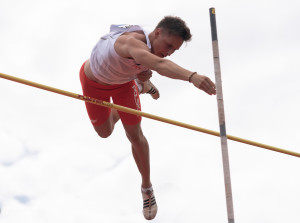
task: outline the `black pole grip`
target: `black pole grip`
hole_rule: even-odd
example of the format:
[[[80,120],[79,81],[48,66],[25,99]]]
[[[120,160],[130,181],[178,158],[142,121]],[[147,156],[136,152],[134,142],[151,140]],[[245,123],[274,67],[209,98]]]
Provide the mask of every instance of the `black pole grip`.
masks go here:
[[[218,40],[217,35],[216,19],[215,14],[215,8],[211,8],[209,9],[210,17],[211,29],[212,41],[217,40]]]

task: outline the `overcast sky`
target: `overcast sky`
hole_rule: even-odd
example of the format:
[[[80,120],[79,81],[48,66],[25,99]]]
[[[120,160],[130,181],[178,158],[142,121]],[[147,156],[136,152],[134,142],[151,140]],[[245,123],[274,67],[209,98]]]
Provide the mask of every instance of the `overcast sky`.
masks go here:
[[[170,59],[189,70],[214,78],[209,13],[209,7],[215,7],[216,11],[227,130],[228,134],[267,144],[300,153],[299,121],[300,107],[300,73],[299,69],[300,47],[300,2],[296,0],[276,1],[241,1],[233,0],[200,1],[156,0],[144,2],[136,0],[120,1],[88,0],[84,1],[34,0],[0,0],[0,72],[81,94],[79,70],[99,38],[108,32],[110,24],[139,24],[151,30],[166,14],[179,16],[186,21],[193,35],[192,41],[182,46]],[[130,146],[121,124],[117,124],[115,131],[109,139],[100,139],[91,127],[83,102],[6,80],[0,78],[0,191],[1,223],[31,222],[82,223],[134,223],[145,222],[141,210],[140,177],[131,154]],[[152,180],[159,208],[157,217],[152,222],[166,223],[227,222],[220,140],[216,137],[143,118],[142,125],[144,133],[150,143],[152,172]],[[235,219],[237,223],[295,223],[300,221],[300,177],[300,159],[295,157],[235,142],[228,141]],[[143,111],[212,130],[219,131],[216,97],[207,95],[185,82],[169,79],[154,72],[152,81],[160,90],[161,98],[156,102],[148,95],[141,95]]]

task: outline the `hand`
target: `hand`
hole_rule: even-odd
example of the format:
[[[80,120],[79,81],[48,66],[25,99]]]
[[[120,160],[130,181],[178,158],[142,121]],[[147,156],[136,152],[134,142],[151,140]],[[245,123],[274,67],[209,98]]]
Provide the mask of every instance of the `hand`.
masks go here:
[[[191,79],[191,83],[193,83],[195,87],[196,87],[204,91],[208,94],[211,95],[215,95],[216,93],[216,87],[214,83],[207,77],[203,75],[202,75],[197,74],[193,75]]]
[[[144,82],[148,80],[152,77],[152,71],[150,70],[146,70],[148,71],[144,71],[138,74],[137,73],[137,78],[142,82]]]

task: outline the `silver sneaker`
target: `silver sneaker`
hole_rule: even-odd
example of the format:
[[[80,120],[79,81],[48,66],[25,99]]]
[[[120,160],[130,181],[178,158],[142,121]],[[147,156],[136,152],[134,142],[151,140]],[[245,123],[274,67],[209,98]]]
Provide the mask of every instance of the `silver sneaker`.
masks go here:
[[[153,99],[158,99],[160,96],[159,92],[155,85],[149,80],[145,81],[146,82],[141,82],[141,81],[137,79],[135,80],[137,84],[141,86],[141,90],[140,94],[144,94],[146,93],[151,95]]]
[[[156,202],[154,194],[153,189],[149,189],[151,190],[142,191],[143,201],[143,214],[145,218],[145,219],[150,220],[154,219],[157,213],[158,208]]]

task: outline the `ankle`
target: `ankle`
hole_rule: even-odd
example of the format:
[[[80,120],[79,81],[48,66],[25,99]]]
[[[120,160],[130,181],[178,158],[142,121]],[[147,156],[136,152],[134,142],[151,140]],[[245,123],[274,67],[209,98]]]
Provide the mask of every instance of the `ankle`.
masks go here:
[[[141,188],[142,193],[146,193],[150,191],[151,193],[153,190],[152,186],[148,188]]]
[[[141,191],[145,193],[145,192],[149,191],[153,191],[153,188],[151,183],[149,187],[149,185],[144,187],[142,184],[141,189]]]
[[[135,82],[138,88],[139,94],[141,94],[143,92],[144,88],[144,86],[142,82],[141,82],[137,79],[135,79]]]

